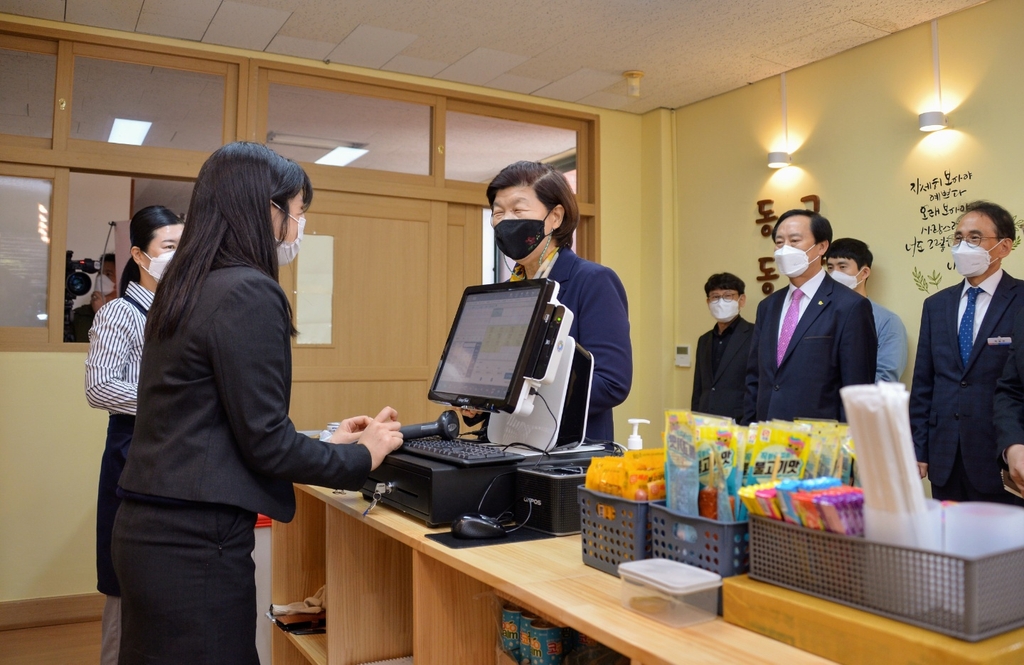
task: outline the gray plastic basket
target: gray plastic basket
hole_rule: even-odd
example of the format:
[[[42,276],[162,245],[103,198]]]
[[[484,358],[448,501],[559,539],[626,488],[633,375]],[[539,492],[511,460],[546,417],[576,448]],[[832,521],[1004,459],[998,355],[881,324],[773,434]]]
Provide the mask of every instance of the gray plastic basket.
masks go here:
[[[641,559],[650,558],[650,524],[648,518],[649,503],[632,501],[587,489],[580,485],[578,492],[581,514],[582,556],[584,563],[605,572],[618,576],[617,567],[619,563]]]
[[[969,558],[883,544],[801,527],[759,517],[752,517],[750,525],[750,577],[973,642],[1024,626],[1024,548],[983,557]]]
[[[721,522],[701,517],[682,516],[668,509],[662,501],[650,504],[651,544],[652,557],[669,559],[701,568],[725,577],[745,573],[749,566],[749,538],[747,522]]]

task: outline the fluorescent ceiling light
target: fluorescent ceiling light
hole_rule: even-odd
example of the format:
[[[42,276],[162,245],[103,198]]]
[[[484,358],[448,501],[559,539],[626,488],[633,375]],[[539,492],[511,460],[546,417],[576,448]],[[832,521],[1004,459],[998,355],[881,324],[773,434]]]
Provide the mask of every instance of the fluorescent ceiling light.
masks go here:
[[[356,160],[369,152],[367,149],[347,147],[337,147],[316,161],[316,164],[336,166],[345,166]]]
[[[134,145],[138,146],[142,144],[151,127],[152,122],[115,118],[108,140],[111,143]]]

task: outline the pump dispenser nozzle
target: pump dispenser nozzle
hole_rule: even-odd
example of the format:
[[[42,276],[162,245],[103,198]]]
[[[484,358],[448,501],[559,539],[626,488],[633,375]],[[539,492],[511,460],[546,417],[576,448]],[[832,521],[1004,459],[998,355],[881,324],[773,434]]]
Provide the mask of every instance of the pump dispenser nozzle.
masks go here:
[[[628,437],[627,446],[627,450],[639,450],[643,448],[643,444],[642,437],[639,435],[638,430],[639,424],[650,424],[650,421],[645,419],[629,419],[628,422],[633,427],[632,434]]]

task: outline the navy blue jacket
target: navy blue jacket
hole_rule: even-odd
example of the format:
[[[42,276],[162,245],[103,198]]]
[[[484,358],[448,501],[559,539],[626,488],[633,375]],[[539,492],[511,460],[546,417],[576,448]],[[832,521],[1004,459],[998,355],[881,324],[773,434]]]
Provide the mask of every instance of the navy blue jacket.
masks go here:
[[[559,250],[557,258],[548,277],[560,284],[558,300],[575,315],[569,334],[594,357],[594,371],[586,436],[590,440],[614,440],[612,408],[622,403],[629,394],[632,380],[632,358],[627,299],[624,287],[614,271],[609,268],[580,258],[567,246]]]
[[[918,462],[928,463],[928,476],[932,483],[941,486],[948,483],[959,447],[967,476],[972,486],[980,492],[996,494],[1002,492],[996,429],[993,423],[995,391],[1009,356],[1010,345],[988,345],[988,339],[998,337],[1012,338],[1015,315],[1024,307],[1024,283],[1004,272],[982,322],[966,366],[962,363],[958,342],[958,309],[964,282],[938,292],[924,301],[910,403],[910,418]]]
[[[826,275],[800,319],[781,364],[777,363],[777,344],[782,308],[788,288],[777,291],[759,303],[747,367],[747,391],[742,424],[773,419],[791,420],[801,418],[846,421],[838,389],[848,385],[875,383],[877,341],[871,302]]]

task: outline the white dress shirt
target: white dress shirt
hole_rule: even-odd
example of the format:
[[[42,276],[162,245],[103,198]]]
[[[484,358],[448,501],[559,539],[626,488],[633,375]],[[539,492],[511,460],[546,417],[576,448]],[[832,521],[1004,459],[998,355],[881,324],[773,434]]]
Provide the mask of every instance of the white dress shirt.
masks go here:
[[[972,344],[976,339],[981,325],[993,296],[1003,275],[1004,270],[1000,269],[977,286],[983,290],[977,294],[975,308],[972,337]],[[958,306],[957,327],[958,331],[967,305],[967,291],[971,286],[970,282],[965,279]]]
[[[115,298],[100,308],[89,332],[90,344],[86,362],[86,395],[88,403],[94,408],[107,410],[111,413],[136,415],[137,392],[146,318],[136,307],[123,298]],[[126,293],[147,310],[152,305],[154,294],[135,282],[129,282]]]
[[[799,314],[798,319],[803,316],[820,287],[826,274],[826,270],[822,268],[819,273],[810,279],[800,287],[803,296],[799,302]],[[785,318],[791,302],[795,288],[791,283],[784,299],[778,327],[780,337]]]

